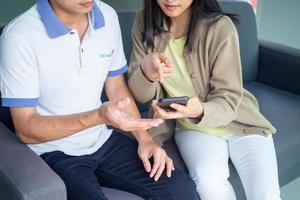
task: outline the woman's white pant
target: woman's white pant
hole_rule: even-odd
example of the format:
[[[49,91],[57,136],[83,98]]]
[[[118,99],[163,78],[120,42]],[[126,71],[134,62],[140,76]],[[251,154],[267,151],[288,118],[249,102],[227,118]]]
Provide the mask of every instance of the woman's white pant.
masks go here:
[[[225,138],[221,138],[200,132],[189,130],[178,130],[175,135],[175,139],[178,147],[192,178],[196,183],[198,194],[202,200],[236,200],[234,191],[228,180],[229,174],[228,160],[231,159],[241,179],[248,200],[280,200],[280,192],[278,180],[278,176],[277,163],[272,136],[265,137],[258,135],[235,135]]]

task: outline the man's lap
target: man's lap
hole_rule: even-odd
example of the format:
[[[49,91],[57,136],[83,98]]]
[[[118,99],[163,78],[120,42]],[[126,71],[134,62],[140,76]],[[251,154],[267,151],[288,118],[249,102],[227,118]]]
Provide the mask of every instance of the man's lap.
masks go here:
[[[95,196],[95,192],[99,196],[103,195],[101,191],[100,185],[115,188],[136,194],[145,198],[146,199],[175,199],[172,198],[174,191],[183,189],[182,186],[193,187],[188,176],[179,170],[175,170],[169,179],[164,173],[156,183],[144,169],[143,165],[137,154],[138,145],[136,141],[129,138],[121,133],[114,131],[111,136],[101,148],[96,152],[90,155],[80,156],[70,156],[66,155],[62,152],[53,152],[42,155],[41,156],[58,175],[65,181],[69,197],[74,196],[76,197],[70,199],[81,199],[77,198],[84,193],[90,193]],[[83,193],[79,194],[77,188],[80,188]],[[94,199],[100,199],[98,196]],[[82,191],[84,188],[85,192]]]

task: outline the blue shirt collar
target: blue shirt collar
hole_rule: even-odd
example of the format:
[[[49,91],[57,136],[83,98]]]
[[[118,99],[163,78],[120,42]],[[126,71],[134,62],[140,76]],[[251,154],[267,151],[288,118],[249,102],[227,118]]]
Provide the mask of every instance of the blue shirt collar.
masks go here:
[[[47,0],[38,0],[37,4],[39,13],[42,21],[45,27],[50,38],[55,38],[66,34],[70,32],[72,30],[71,29],[65,26],[60,20],[55,13],[50,4]],[[94,4],[91,13],[90,12],[92,23],[94,28],[97,29],[101,28],[105,26],[105,23],[103,14],[94,1]]]

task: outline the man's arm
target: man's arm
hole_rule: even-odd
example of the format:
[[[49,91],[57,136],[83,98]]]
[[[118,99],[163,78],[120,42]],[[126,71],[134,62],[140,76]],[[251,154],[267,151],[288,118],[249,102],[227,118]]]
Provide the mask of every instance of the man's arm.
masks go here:
[[[56,140],[69,136],[75,133],[83,130],[103,123],[103,119],[99,113],[97,109],[90,111],[82,113],[70,115],[60,116],[45,116],[39,115],[35,107],[18,107],[14,108],[10,108],[17,136],[25,143],[32,144],[45,142],[49,141]]]
[[[157,181],[165,169],[166,167],[166,173],[169,178],[171,176],[171,172],[174,168],[173,162],[168,156],[164,150],[154,142],[152,138],[146,130],[136,130],[131,132],[137,140],[139,144],[138,152],[139,156],[143,163],[145,170],[150,173],[149,177],[154,177],[154,180]],[[110,101],[113,101],[126,98],[130,99],[128,106],[125,107],[124,110],[128,115],[138,119],[140,118],[140,115],[133,98],[131,93],[128,88],[125,82],[123,75],[121,75],[114,77],[107,77],[105,84],[106,93]],[[152,167],[149,160],[149,159],[153,158],[154,163]]]
[[[158,126],[162,121],[158,119],[140,119],[140,117],[132,117],[126,114],[123,110],[130,102],[121,98],[120,100],[105,102],[100,108],[85,112],[76,114],[60,116],[43,116],[38,113],[35,107],[20,107],[10,108],[17,135],[24,143],[33,144],[56,140],[66,137],[83,130],[101,124],[108,124],[126,131],[135,131],[146,130],[154,126]]]

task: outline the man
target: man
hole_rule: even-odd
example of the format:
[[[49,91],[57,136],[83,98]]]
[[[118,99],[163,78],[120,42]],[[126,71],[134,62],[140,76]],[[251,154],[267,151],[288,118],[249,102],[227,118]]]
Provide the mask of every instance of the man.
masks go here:
[[[193,182],[185,174],[175,170],[171,159],[167,156],[165,151],[153,142],[146,130],[161,123],[161,119],[141,119],[130,93],[126,85],[122,74],[127,71],[126,61],[123,51],[120,29],[116,13],[106,3],[89,0],[39,0],[36,5],[14,20],[6,27],[1,37],[0,50],[0,65],[2,104],[10,108],[17,136],[48,163],[51,168],[64,180],[67,190],[68,199],[80,199],[93,200],[106,199],[101,190],[100,185],[112,187],[134,193],[147,199],[194,199],[196,195]],[[137,142],[132,140],[118,132],[109,130],[105,125],[110,125],[123,130],[132,132]],[[110,101],[102,104],[100,99],[103,85]]]

